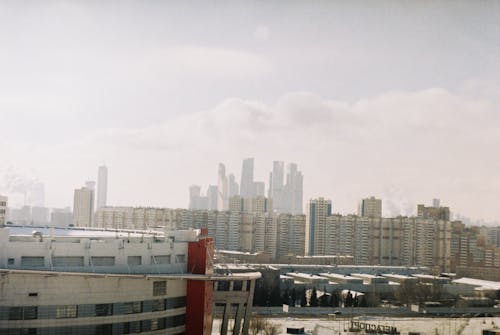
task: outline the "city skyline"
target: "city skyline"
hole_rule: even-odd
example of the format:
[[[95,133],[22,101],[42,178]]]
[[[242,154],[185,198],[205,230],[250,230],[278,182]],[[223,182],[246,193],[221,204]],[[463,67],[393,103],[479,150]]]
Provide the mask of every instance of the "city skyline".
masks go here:
[[[412,213],[418,203],[437,197],[463,216],[490,221],[500,221],[500,156],[495,149],[500,147],[500,66],[498,60],[498,3],[494,1],[345,3],[327,2],[315,5],[305,2],[237,3],[215,6],[194,3],[122,2],[94,3],[69,1],[31,4],[12,2],[0,4],[0,39],[4,42],[0,56],[0,135],[0,194],[9,195],[9,205],[23,204],[23,198],[11,190],[10,177],[25,182],[38,180],[45,184],[45,206],[62,208],[72,204],[73,190],[88,178],[95,179],[95,168],[104,161],[110,169],[108,204],[185,207],[189,184],[205,185],[214,178],[213,167],[223,161],[227,171],[239,171],[243,157],[255,157],[254,180],[268,182],[270,166],[274,160],[296,162],[307,179],[304,185],[304,200],[321,196],[332,199],[339,213],[355,212],[358,200],[370,195],[383,199],[385,215]]]

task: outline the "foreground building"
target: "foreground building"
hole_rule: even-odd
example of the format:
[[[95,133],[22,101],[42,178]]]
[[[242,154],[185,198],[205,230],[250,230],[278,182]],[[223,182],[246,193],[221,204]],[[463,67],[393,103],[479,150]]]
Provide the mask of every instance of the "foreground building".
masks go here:
[[[209,335],[212,331],[212,311],[214,304],[224,306],[222,334],[227,334],[230,312],[237,306],[234,324],[236,330],[233,334],[248,334],[255,280],[261,275],[257,273],[245,273],[232,276],[214,275],[212,269],[213,241],[206,236],[206,231],[191,230],[183,231],[111,231],[78,228],[65,229],[10,226],[0,228],[0,334],[127,334],[132,333]],[[234,288],[235,281],[241,284],[239,292],[217,291],[220,282],[230,282],[225,287]]]

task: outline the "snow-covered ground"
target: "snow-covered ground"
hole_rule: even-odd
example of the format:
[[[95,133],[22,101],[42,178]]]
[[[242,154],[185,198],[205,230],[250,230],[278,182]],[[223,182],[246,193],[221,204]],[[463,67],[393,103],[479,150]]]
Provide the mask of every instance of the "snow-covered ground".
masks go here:
[[[408,332],[416,332],[422,335],[453,335],[457,334],[468,335],[481,335],[483,329],[500,328],[500,317],[470,318],[405,318],[366,316],[359,316],[352,320],[373,324],[377,324],[395,327],[403,335],[408,334]],[[350,320],[346,318],[332,319],[334,318],[269,318],[268,320],[280,327],[280,335],[286,335],[286,327],[304,327],[307,332],[317,335],[348,334],[347,330],[349,327]],[[220,334],[220,319],[215,319],[212,335]]]

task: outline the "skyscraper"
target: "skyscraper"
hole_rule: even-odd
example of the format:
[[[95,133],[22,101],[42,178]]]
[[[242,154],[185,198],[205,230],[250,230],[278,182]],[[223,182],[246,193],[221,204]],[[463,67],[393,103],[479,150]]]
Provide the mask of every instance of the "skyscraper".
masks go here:
[[[381,199],[377,199],[373,196],[369,198],[365,198],[360,201],[360,203],[358,211],[358,215],[362,217],[375,218],[381,218],[382,216],[382,201]]]
[[[219,163],[218,172],[218,186],[217,191],[218,189],[217,198],[217,209],[222,211],[228,209],[228,180],[226,176],[225,168],[225,164]]]
[[[5,223],[6,214],[7,208],[7,204],[8,198],[5,196],[0,195],[0,225],[6,224]]]
[[[207,206],[209,210],[217,210],[217,206],[218,192],[217,186],[213,185],[209,185],[208,189],[207,190]]]
[[[107,186],[108,170],[106,166],[100,166],[98,169],[97,198],[97,209],[99,209],[106,206],[107,204]]]
[[[332,213],[332,201],[321,197],[317,199],[311,199],[308,205],[307,217],[308,231],[309,232],[308,247],[309,255],[324,255],[326,247],[328,243],[328,238],[326,233],[327,229],[327,219]]]
[[[229,179],[228,184],[229,182],[229,192],[228,197],[233,197],[231,196],[239,195],[239,184],[235,181],[235,177],[233,173],[229,174]]]
[[[269,189],[269,197],[273,199],[274,207],[276,211],[280,213],[284,212],[285,208],[284,199],[285,201],[284,184],[284,162],[280,161],[273,161],[273,169],[270,174]]]
[[[248,158],[243,161],[241,178],[240,189],[240,194],[242,198],[250,198],[254,197],[255,193],[254,178],[254,158]]]
[[[87,182],[85,187],[83,187],[74,191],[73,221],[74,226],[79,227],[90,227],[92,226],[94,211],[95,186],[95,182]]]
[[[253,191],[254,197],[264,197],[265,193],[265,183],[263,182],[254,182],[254,193]]]
[[[303,177],[302,172],[298,171],[297,164],[293,163],[289,163],[287,167],[287,182],[285,186],[287,212],[293,214],[303,214]]]

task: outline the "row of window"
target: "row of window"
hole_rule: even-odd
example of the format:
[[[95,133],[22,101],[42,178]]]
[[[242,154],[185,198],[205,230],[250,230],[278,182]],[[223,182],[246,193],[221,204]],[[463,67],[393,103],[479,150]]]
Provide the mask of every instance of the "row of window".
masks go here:
[[[53,267],[84,267],[84,256],[53,256],[51,259]],[[45,257],[41,256],[21,256],[21,266],[30,267],[45,267]],[[114,266],[116,263],[114,256],[92,256],[90,259],[89,266]],[[172,259],[171,255],[159,255],[155,256],[151,256],[150,264],[172,264]],[[127,266],[137,266],[142,265],[143,256],[128,256],[127,261]],[[185,255],[176,255],[174,258],[176,263],[185,263],[186,259]],[[8,265],[15,265],[15,258],[8,258]]]
[[[73,318],[82,317],[95,317],[152,312],[161,311],[178,308],[186,306],[186,297],[177,297],[173,298],[153,300],[108,304],[84,305],[37,306],[7,307],[8,320],[21,320]],[[0,319],[7,319],[1,315],[5,307],[0,310]]]
[[[57,335],[61,334],[84,335],[111,335],[134,334],[178,327],[185,325],[185,316],[183,313],[182,315],[137,321],[120,323],[93,325],[82,326],[60,327],[29,328],[5,329],[0,329],[0,334],[11,335]],[[175,335],[183,335],[185,331],[181,331]]]

